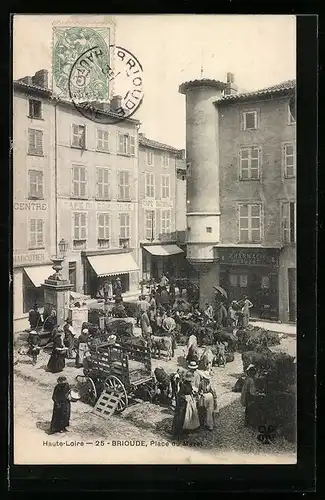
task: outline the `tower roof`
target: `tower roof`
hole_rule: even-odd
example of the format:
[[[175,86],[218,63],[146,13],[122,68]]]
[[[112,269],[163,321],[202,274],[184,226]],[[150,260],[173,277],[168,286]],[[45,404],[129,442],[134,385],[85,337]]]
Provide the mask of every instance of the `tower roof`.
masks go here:
[[[187,91],[193,89],[193,88],[206,87],[213,87],[217,90],[225,90],[227,83],[216,80],[208,79],[197,79],[195,80],[194,80],[182,83],[179,87],[179,92],[182,94],[186,94]]]

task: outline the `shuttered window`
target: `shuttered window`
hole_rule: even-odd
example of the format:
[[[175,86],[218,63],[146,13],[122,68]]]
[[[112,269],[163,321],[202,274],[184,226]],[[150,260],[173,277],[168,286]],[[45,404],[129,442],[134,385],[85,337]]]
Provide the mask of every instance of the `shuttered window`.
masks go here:
[[[169,210],[162,210],[161,213],[161,233],[163,234],[170,233],[171,231],[171,211]]]
[[[96,180],[96,189],[97,187],[96,198],[106,200],[110,199],[110,187],[109,176],[110,172],[108,168],[102,167],[97,167],[96,172],[97,179]]]
[[[87,194],[86,175],[86,168],[82,166],[74,165],[72,168],[72,197],[79,198],[86,198]]]
[[[128,134],[118,134],[118,153],[121,154],[125,155],[134,156],[135,154],[135,137]]]
[[[72,139],[71,143],[73,147],[84,149],[85,149],[86,145],[86,129],[85,125],[79,125],[73,124],[72,127]]]
[[[118,199],[121,201],[129,201],[131,198],[130,171],[119,171],[118,174]]]
[[[30,223],[29,232],[29,247],[32,248],[40,248],[44,246],[44,220],[42,219],[31,219],[29,225]]]
[[[43,173],[42,171],[34,170],[29,170],[29,198],[34,199],[42,199],[43,197]]]
[[[154,198],[154,174],[150,172],[146,172],[145,175],[145,196],[148,198]]]
[[[29,128],[28,131],[28,153],[32,155],[41,156],[43,155],[43,132],[39,130]]]
[[[97,150],[107,152],[109,152],[109,132],[105,130],[101,129],[97,129]]]
[[[82,249],[86,248],[87,232],[87,214],[83,212],[78,213],[73,213],[73,245],[74,249]]]

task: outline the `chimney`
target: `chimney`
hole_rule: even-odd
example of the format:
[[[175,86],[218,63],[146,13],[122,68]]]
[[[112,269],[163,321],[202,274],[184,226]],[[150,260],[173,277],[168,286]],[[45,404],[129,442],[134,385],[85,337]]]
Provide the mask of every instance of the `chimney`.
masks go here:
[[[145,134],[143,133],[138,133],[138,136],[144,138],[145,136]]]
[[[46,89],[50,88],[49,87],[49,84],[48,71],[44,69],[42,69],[38,71],[34,74],[33,81],[34,84]]]
[[[238,90],[238,86],[233,82],[235,81],[234,74],[229,72],[227,74],[227,82],[225,91],[225,95],[230,95],[237,94]]]
[[[121,106],[122,101],[122,97],[118,95],[114,95],[116,96],[113,96],[110,102],[110,108],[113,112],[114,111],[118,110]]]

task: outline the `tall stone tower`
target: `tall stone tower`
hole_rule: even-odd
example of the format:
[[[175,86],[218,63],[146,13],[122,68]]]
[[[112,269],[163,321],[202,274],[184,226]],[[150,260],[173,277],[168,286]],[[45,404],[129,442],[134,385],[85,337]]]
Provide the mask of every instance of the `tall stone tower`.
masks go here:
[[[219,174],[219,130],[218,109],[213,103],[222,96],[222,92],[226,89],[227,84],[216,80],[203,79],[182,83],[178,91],[186,96],[186,155],[188,164],[187,191],[187,236],[186,240],[187,246],[187,259],[195,267],[199,274],[200,300],[200,307],[204,306],[206,300],[211,301],[213,297],[213,285],[219,284],[219,265],[215,257],[214,247],[220,240]]]

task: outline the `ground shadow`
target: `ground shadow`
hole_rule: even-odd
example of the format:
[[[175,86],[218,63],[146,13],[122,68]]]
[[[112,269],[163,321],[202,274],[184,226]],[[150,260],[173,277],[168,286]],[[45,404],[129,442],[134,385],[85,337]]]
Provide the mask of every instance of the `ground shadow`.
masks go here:
[[[36,423],[36,427],[41,430],[48,434],[51,434],[50,427],[51,422],[49,421],[37,421]]]

